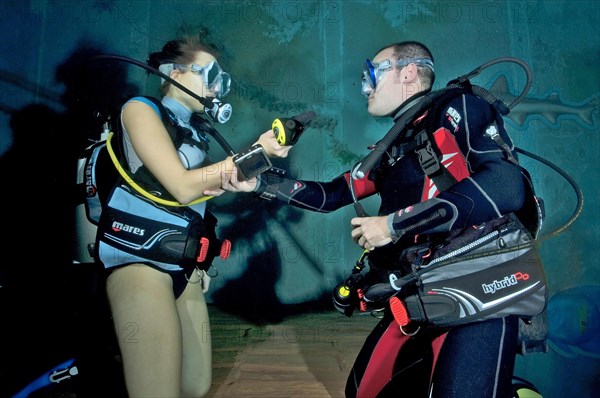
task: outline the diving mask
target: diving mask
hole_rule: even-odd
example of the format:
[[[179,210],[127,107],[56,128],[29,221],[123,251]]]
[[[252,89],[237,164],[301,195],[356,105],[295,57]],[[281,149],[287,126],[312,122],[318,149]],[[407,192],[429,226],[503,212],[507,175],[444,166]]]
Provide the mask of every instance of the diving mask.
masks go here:
[[[387,71],[392,69],[392,62],[388,59],[383,61],[379,63],[373,63],[371,60],[367,59],[365,61],[365,67],[363,71],[361,91],[363,95],[368,96],[370,92],[375,90],[377,83],[382,79],[383,73]]]
[[[366,58],[362,78],[361,93],[368,97],[369,94],[376,89],[377,84],[381,79],[384,72],[392,69],[392,60],[387,59],[378,63],[375,63]],[[399,59],[395,65],[398,69],[410,64],[415,64],[419,66],[429,67],[434,72],[434,68],[432,60],[425,58],[410,58],[406,59]]]
[[[168,76],[172,70],[176,69],[180,71],[185,71],[189,70],[192,73],[202,77],[204,83],[209,90],[218,98],[224,97],[230,92],[231,79],[230,75],[221,68],[217,61],[213,61],[205,66],[194,64],[187,65],[174,63],[160,65],[159,70]]]

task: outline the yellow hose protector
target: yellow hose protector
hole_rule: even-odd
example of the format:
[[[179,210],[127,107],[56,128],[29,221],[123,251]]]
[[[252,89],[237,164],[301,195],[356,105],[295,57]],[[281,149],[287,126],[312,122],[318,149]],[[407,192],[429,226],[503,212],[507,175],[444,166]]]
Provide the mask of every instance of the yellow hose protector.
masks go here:
[[[542,395],[535,391],[525,387],[524,388],[520,388],[517,390],[517,394],[518,398],[542,398]]]
[[[127,173],[123,168],[117,158],[112,147],[111,142],[114,133],[110,132],[106,142],[106,146],[111,159],[115,167],[123,179],[136,191],[143,196],[155,202],[166,206],[177,207],[188,206],[200,203],[213,198],[213,196],[206,196],[198,199],[188,204],[182,204],[176,201],[166,200],[151,194],[138,185]]]

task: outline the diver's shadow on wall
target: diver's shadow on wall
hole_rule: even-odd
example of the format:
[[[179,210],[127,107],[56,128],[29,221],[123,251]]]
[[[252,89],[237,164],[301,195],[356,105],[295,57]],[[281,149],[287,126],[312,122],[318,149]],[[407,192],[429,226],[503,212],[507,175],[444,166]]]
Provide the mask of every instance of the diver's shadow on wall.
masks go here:
[[[232,255],[239,259],[239,266],[245,267],[243,273],[235,279],[229,280],[225,286],[212,294],[213,303],[221,309],[255,324],[278,323],[288,314],[291,306],[283,305],[275,289],[282,272],[283,260],[278,249],[279,241],[272,231],[273,223],[281,223],[285,229],[293,228],[303,217],[303,211],[274,201],[270,202],[247,194],[237,194],[229,204],[217,206],[219,211],[233,215],[234,221],[218,227],[220,236],[230,239],[233,243]],[[304,242],[296,242],[301,247]]]
[[[6,371],[7,392],[22,388],[50,368],[72,357],[80,357],[83,351],[95,356],[89,368],[81,367],[81,378],[104,374],[109,371],[101,360],[104,337],[100,332],[109,320],[99,308],[105,304],[98,269],[89,264],[72,264],[72,254],[77,158],[93,136],[100,136],[101,122],[97,114],[107,114],[137,89],[127,82],[126,69],[119,66],[88,62],[91,57],[104,52],[99,46],[82,44],[55,69],[54,80],[64,86],[63,93],[53,93],[48,89],[27,81],[27,76],[21,76],[21,81],[2,79],[0,83],[16,86],[25,98],[31,97],[31,104],[15,109],[10,103],[0,104],[2,110],[9,114],[13,140],[12,146],[0,159],[0,178],[11,194],[1,195],[0,206],[4,220],[13,220],[1,244],[5,251],[11,250],[17,261],[3,261],[0,269],[1,301],[9,304],[3,312],[3,321],[7,325],[5,339],[16,348],[5,353],[4,362],[11,365]],[[110,396],[116,391],[101,380],[89,389],[102,396]]]
[[[227,283],[228,284],[213,295],[215,304],[227,312],[234,314],[255,324],[275,323],[281,321],[284,309],[281,302],[277,296],[274,288],[281,273],[281,264],[273,258],[269,250],[252,254],[247,261],[247,267],[240,277]]]

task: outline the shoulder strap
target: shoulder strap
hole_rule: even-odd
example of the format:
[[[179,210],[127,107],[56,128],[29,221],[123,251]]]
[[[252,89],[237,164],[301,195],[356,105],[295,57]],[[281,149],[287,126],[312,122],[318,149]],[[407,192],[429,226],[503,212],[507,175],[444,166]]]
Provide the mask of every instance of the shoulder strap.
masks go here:
[[[449,188],[457,182],[453,175],[441,164],[441,152],[435,143],[428,121],[430,120],[432,109],[440,113],[441,103],[445,103],[456,96],[471,89],[461,86],[444,88],[428,94],[422,98],[414,106],[403,113],[383,139],[379,141],[374,151],[358,163],[353,170],[350,182],[352,191],[352,185],[355,174],[360,177],[361,169],[371,170],[380,164],[380,154],[375,153],[378,146],[381,153],[391,147],[392,155],[395,161],[411,151],[415,151],[424,173],[433,181],[440,192]],[[394,147],[392,146],[396,139],[407,129],[409,130],[408,137],[413,131],[408,127],[424,114],[428,112],[425,123],[425,128],[418,133],[413,135],[413,139]],[[367,213],[353,194],[353,201],[356,213],[360,217],[366,217]]]
[[[205,151],[209,151],[208,138],[206,138],[208,122],[196,113],[193,113],[189,123],[195,129],[199,136],[201,142],[197,141],[193,136],[192,131],[187,128],[180,126],[177,121],[177,118],[173,112],[163,105],[161,101],[154,97],[144,96],[149,100],[155,104],[159,110],[164,124],[176,148],[178,148],[184,143],[198,147]]]
[[[472,86],[469,85],[448,91],[438,98],[430,109],[425,122],[425,129],[420,134],[426,135],[427,139],[423,138],[421,140],[426,142],[426,146],[416,149],[417,154],[422,167],[426,175],[433,180],[439,191],[444,191],[453,185],[457,182],[453,175],[441,164],[441,157],[443,156],[433,136],[433,134],[437,128],[437,123],[440,119],[445,108],[452,100],[459,96],[473,92]],[[498,118],[503,117],[494,103],[489,104],[497,111],[497,115],[496,120],[485,132],[498,146],[504,153],[506,160],[516,165],[519,164],[506,142],[503,140],[498,131]]]
[[[141,165],[135,173],[131,174],[127,173],[128,168],[123,163],[124,156],[121,149],[118,155],[111,147],[110,139],[107,139],[107,148],[114,164],[124,181],[142,195],[159,204],[172,207],[189,206],[178,203],[150,172],[145,165]],[[163,122],[176,148],[188,140],[193,141],[191,130],[180,127],[177,123],[175,116],[163,105],[161,101],[154,97],[147,96],[142,97],[152,102],[159,110]],[[206,200],[212,198],[210,195],[199,199],[190,204],[195,204]],[[117,123],[116,130],[117,135],[122,135],[121,123]],[[155,195],[149,192],[160,192],[160,197]],[[118,136],[116,142],[121,146],[121,140]]]
[[[447,168],[443,166],[441,159],[443,155],[437,145],[431,133],[426,129],[418,134],[424,137],[420,140],[426,143],[415,150],[420,164],[423,171],[431,180],[433,180],[437,188],[440,192],[444,191],[457,183],[456,179]]]
[[[437,126],[435,124],[440,119],[441,113],[447,103],[458,96],[470,91],[469,87],[459,87],[443,93],[432,105],[427,111],[424,123],[424,128],[414,136],[413,140],[404,145],[408,146],[401,151],[405,153],[414,149],[423,172],[433,181],[440,192],[444,191],[457,183],[456,179],[447,168],[443,166],[442,161],[443,154],[436,143],[433,134]]]
[[[425,129],[416,136],[423,135],[418,139],[412,141],[425,142],[424,146],[416,149],[420,164],[427,176],[432,179],[440,192],[449,188],[457,182],[453,175],[441,163],[442,154],[433,136],[433,130],[437,127],[433,124],[440,119],[442,111],[449,102],[458,95],[462,95],[470,91],[466,89],[456,93],[450,92],[443,96],[430,111]],[[526,169],[520,165],[507,144],[501,137],[497,129],[497,119],[485,132],[498,146],[504,153],[507,161],[518,166],[526,182],[526,203],[520,210],[515,213],[517,217],[530,232],[535,239],[538,235],[544,218],[544,209],[543,200],[536,195],[531,177]],[[499,112],[497,117],[503,117]]]
[[[176,118],[174,114],[165,107],[160,100],[154,97],[148,96],[142,96],[153,103],[159,110],[163,123],[176,147],[179,147],[183,140],[179,131],[180,129],[177,128]]]

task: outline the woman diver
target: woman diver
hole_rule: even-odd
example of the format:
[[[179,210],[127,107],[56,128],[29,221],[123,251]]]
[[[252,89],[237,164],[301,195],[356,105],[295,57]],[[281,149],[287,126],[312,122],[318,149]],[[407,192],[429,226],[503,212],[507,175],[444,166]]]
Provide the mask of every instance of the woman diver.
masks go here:
[[[200,262],[171,260],[163,251],[179,249],[182,242],[162,240],[159,248],[150,247],[152,232],[182,220],[189,222],[185,228],[213,245],[217,241],[215,232],[216,220],[206,208],[206,197],[221,195],[221,172],[231,172],[234,168],[231,155],[216,163],[208,162],[205,133],[189,123],[193,113],[205,112],[204,105],[183,90],[163,79],[161,90],[163,97],[160,102],[150,97],[135,97],[127,101],[121,109],[120,128],[122,134],[115,146],[120,145],[123,161],[135,181],[144,176],[149,189],[182,204],[178,207],[166,207],[137,195],[122,181],[113,188],[101,216],[97,239],[97,257],[108,271],[106,289],[122,357],[127,392],[132,397],[160,397],[203,396],[209,391],[211,384],[211,339],[208,314],[204,294],[208,288],[210,279],[206,272],[214,255],[210,254]],[[148,65],[159,70],[200,97],[223,98],[229,91],[230,77],[218,64],[214,50],[195,37],[166,42],[161,51],[149,54]],[[272,131],[266,131],[258,141],[268,156],[286,157],[289,148],[283,148],[276,141]],[[173,139],[173,127],[184,135],[185,139]],[[165,108],[173,126],[165,122]],[[192,239],[182,241],[187,250]],[[175,215],[178,221],[168,221]]]

